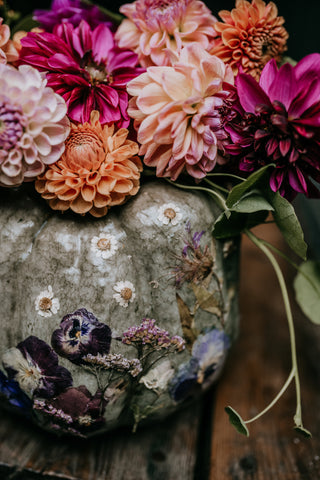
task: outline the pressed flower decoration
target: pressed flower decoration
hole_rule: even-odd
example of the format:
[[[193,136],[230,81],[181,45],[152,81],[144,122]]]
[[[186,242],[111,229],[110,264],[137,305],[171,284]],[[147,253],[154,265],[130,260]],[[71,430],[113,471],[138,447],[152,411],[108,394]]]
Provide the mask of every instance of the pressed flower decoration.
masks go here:
[[[50,10],[35,10],[30,28],[21,30],[18,24],[12,37],[6,16],[0,22],[0,186],[6,188],[34,182],[36,193],[55,211],[99,218],[128,201],[139,193],[140,183],[153,176],[180,188],[208,194],[221,210],[212,230],[213,238],[228,241],[244,232],[268,258],[276,271],[284,301],[290,332],[294,328],[285,284],[271,245],[255,236],[251,228],[264,222],[271,215],[295,254],[305,261],[307,247],[291,201],[299,194],[319,199],[320,165],[320,53],[312,53],[298,62],[284,57],[288,37],[283,18],[273,2],[236,0],[234,9],[214,13],[200,0],[137,0],[121,6],[119,15],[81,0],[53,0]],[[29,415],[35,415],[52,430],[83,436],[103,426],[105,413],[124,398],[127,387],[139,395],[144,388],[154,402],[147,413],[137,404],[130,407],[135,429],[139,421],[159,409],[165,390],[174,404],[204,389],[219,373],[230,345],[230,337],[224,332],[225,312],[222,281],[215,273],[214,242],[203,245],[203,229],[194,230],[178,205],[163,197],[152,221],[163,235],[173,235],[181,223],[186,232],[179,252],[174,252],[170,274],[174,284],[182,336],[170,333],[161,323],[164,319],[136,319],[139,297],[137,284],[127,272],[114,271],[108,308],[132,315],[129,325],[121,335],[112,330],[112,314],[102,322],[83,306],[70,313],[63,312],[61,323],[52,327],[51,345],[32,335],[5,352],[2,358],[4,371],[0,371],[0,399]],[[98,228],[87,237],[89,254],[99,258],[107,270],[125,247],[111,231],[98,223]],[[310,262],[300,266],[296,284],[312,291],[315,301],[310,308],[300,291],[297,297],[302,308],[314,323],[318,323],[320,281],[317,268]],[[36,318],[55,316],[63,309],[51,286],[44,286],[32,299]],[[68,369],[58,364],[58,356],[90,374],[96,383],[96,391],[90,391],[83,385],[75,385]],[[294,338],[291,334],[292,370],[277,400],[294,379],[298,393],[300,387]],[[196,328],[192,321],[197,308],[215,317],[210,328]],[[294,427],[306,436],[311,435],[303,426],[299,393]],[[241,416],[230,407],[226,407],[232,423],[240,425],[239,431],[248,433]],[[195,304],[192,312],[179,293],[186,285],[194,296]],[[179,367],[172,359],[179,354],[187,359]],[[153,277],[149,283],[161,287]],[[272,400],[263,413],[276,403]]]

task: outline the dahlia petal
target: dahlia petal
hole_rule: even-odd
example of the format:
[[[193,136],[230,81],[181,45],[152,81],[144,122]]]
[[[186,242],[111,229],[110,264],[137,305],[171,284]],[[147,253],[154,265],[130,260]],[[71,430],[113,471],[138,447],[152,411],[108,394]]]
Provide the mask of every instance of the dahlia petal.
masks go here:
[[[319,103],[320,93],[320,85],[319,78],[314,78],[309,84],[307,88],[305,87],[301,88],[300,82],[299,85],[301,89],[300,92],[296,96],[288,109],[288,113],[289,117],[293,118],[297,118],[303,115],[306,110]],[[308,115],[308,113],[305,114]]]
[[[273,192],[274,191],[275,192],[280,190],[284,177],[284,173],[283,169],[277,169],[277,168],[271,173],[270,180],[270,186]]]
[[[320,53],[314,53],[306,56],[299,61],[294,68],[295,74],[298,81],[306,81],[310,75],[315,76],[319,78],[320,76]]]
[[[142,122],[139,129],[137,139],[138,137],[138,142],[143,144],[144,143],[150,142],[153,138],[154,131],[156,130],[158,122],[157,113],[155,113],[145,118]]]
[[[113,36],[111,32],[107,26],[103,24],[101,24],[95,28],[92,34],[92,51],[94,60],[99,64],[106,61],[109,55],[110,50],[114,47],[114,43]],[[110,71],[113,71],[114,67],[110,67],[109,64]],[[122,60],[119,60],[120,65]]]
[[[264,91],[268,94],[269,93],[269,89],[274,82],[275,82],[278,72],[277,64],[276,63],[275,59],[271,59],[264,67],[261,73],[259,84]]]
[[[162,87],[156,83],[150,83],[148,86],[144,87],[142,94],[138,97],[136,105],[140,109],[142,113],[148,115],[160,110],[161,108],[167,104],[168,99],[164,92]]]
[[[136,66],[138,62],[138,56],[133,52],[129,50],[123,50],[116,47],[109,52],[107,63],[107,67],[108,71],[115,72],[115,76],[118,76],[118,70],[123,69],[128,71]],[[144,69],[138,69],[138,71],[144,72]]]
[[[41,155],[45,156],[49,154],[51,150],[51,146],[50,137],[43,132],[41,134],[34,138],[34,142],[40,155]]]
[[[111,177],[102,177],[100,181],[97,186],[97,192],[102,195],[104,196],[109,194],[114,188],[116,184],[116,180],[114,177],[110,176]]]
[[[81,194],[83,198],[86,202],[93,202],[96,192],[96,188],[93,186],[86,184],[88,185],[83,185],[81,189]]]
[[[290,186],[297,192],[303,193],[306,194],[308,193],[307,184],[305,180],[304,176],[301,170],[296,166],[294,169],[290,169],[288,172],[288,178]]]
[[[127,85],[127,90],[130,96],[138,96],[143,88],[149,84],[150,82],[150,77],[148,72],[145,72],[140,75],[134,79],[130,81]]]
[[[78,64],[68,55],[67,55],[61,53],[57,53],[50,57],[47,61],[47,65],[50,69],[55,70],[58,72],[68,73],[66,72],[72,73],[76,72],[80,69],[79,68]]]
[[[255,113],[256,106],[262,104],[266,105],[271,106],[271,102],[266,94],[262,89],[257,82],[251,75],[239,73],[236,78],[236,86],[239,96],[240,102],[243,108],[246,112]]]
[[[71,202],[70,205],[71,210],[79,214],[84,214],[88,212],[92,207],[92,202],[88,202],[84,200],[81,196],[79,196]]]
[[[281,102],[285,107],[288,111],[295,92],[296,88],[294,69],[289,63],[285,63],[279,70],[276,78],[270,85],[267,93],[271,101],[272,102],[276,100]]]

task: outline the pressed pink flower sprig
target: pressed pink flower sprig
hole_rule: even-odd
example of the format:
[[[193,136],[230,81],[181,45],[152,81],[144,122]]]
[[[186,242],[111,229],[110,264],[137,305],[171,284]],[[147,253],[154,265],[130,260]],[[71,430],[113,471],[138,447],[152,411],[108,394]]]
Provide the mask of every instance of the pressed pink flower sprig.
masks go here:
[[[273,191],[279,191],[284,196],[291,200],[300,192],[311,197],[320,195],[311,179],[320,180],[320,54],[311,54],[299,61],[295,67],[286,62],[279,70],[274,60],[270,61],[263,70],[259,84],[248,74],[239,74],[236,79],[236,85],[243,114],[230,124],[227,128],[233,140],[233,144],[226,147],[228,152],[239,157],[239,169],[248,172],[253,172],[270,163],[274,163],[275,167],[271,174],[270,186]]]
[[[153,65],[172,65],[172,53],[179,53],[182,48],[192,42],[196,42],[207,50],[214,46],[217,35],[214,27],[216,19],[202,1],[194,0],[137,0],[133,3],[122,5],[119,11],[127,17],[121,24],[116,34],[120,47],[134,50],[139,56],[140,64],[145,67]]]
[[[52,32],[30,33],[21,40],[20,63],[32,65],[40,71],[46,72],[48,84],[65,99],[68,109],[68,115],[71,120],[82,123],[89,122],[91,111],[96,110],[100,112],[100,124],[114,123],[119,127],[127,127],[129,123],[129,118],[127,113],[128,97],[126,90],[126,83],[144,71],[140,68],[136,67],[138,59],[136,54],[131,51],[119,49],[114,40],[113,34],[106,24],[101,24],[92,30],[84,19],[77,28],[69,23],[57,25]]]
[[[211,55],[198,44],[193,43],[183,49],[174,65],[166,67],[156,66],[147,68],[147,72],[128,83],[128,93],[133,96],[129,104],[128,113],[135,120],[134,125],[138,132],[137,137],[141,146],[139,154],[144,156],[145,165],[157,168],[156,174],[160,177],[170,177],[173,181],[185,170],[191,176],[198,179],[202,178],[215,167],[216,163],[223,163],[227,161],[220,155],[229,137],[224,130],[225,115],[234,96],[233,85],[233,71],[218,58]]]

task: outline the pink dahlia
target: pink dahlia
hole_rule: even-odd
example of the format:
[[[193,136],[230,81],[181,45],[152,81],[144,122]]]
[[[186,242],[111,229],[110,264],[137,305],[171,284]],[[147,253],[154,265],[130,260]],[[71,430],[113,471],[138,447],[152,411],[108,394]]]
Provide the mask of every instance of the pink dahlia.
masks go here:
[[[233,76],[231,68],[225,65],[221,60],[205,51],[200,45],[194,43],[182,49],[180,56],[175,65],[166,67],[156,66],[147,68],[147,72],[128,83],[128,93],[134,97],[130,100],[128,111],[129,115],[135,119],[134,125],[138,132],[137,138],[141,146],[139,154],[144,156],[144,162],[149,166],[157,166],[157,176],[170,178],[175,181],[183,170],[195,178],[202,178],[215,167],[216,162],[220,163],[224,161],[218,151],[223,149],[228,137],[224,130],[225,112],[228,108],[233,96],[232,88]]]
[[[294,67],[287,63],[278,70],[275,60],[271,60],[264,68],[258,84],[249,74],[238,74],[236,81],[236,85],[242,110],[242,114],[227,127],[234,144],[226,147],[229,152],[239,157],[239,168],[243,171],[252,172],[265,165],[274,163],[275,167],[271,174],[270,185],[273,191],[278,191],[289,199],[293,199],[298,192],[304,193],[308,196],[320,196],[311,179],[320,181],[320,54],[311,54],[304,58]]]
[[[52,88],[64,98],[68,107],[68,115],[71,120],[82,123],[89,122],[91,110],[100,111],[100,124],[115,123],[119,127],[126,127],[129,123],[129,118],[127,114],[128,96],[126,89],[127,82],[141,73],[142,69],[136,67],[137,61],[137,55],[132,52],[118,48],[114,41],[113,34],[105,24],[101,24],[93,30],[89,26],[83,19],[78,27],[66,23],[58,25],[53,32],[31,33],[21,39],[20,63],[31,65],[46,73],[48,84]]]
[[[46,86],[46,81],[37,70],[29,66],[20,66],[18,70],[11,66],[0,64],[0,185],[11,186],[16,186],[27,180],[32,180],[45,170],[45,166],[57,162],[64,150],[64,142],[69,133],[69,122],[66,115],[67,108],[63,99]]]
[[[116,34],[116,38],[120,47],[132,49],[139,55],[140,64],[145,67],[153,65],[172,65],[171,52],[180,52],[181,48],[191,42],[196,42],[207,50],[213,47],[217,34],[214,28],[216,19],[202,1],[194,0],[137,0],[130,4],[124,4],[119,11],[128,17],[121,23]]]

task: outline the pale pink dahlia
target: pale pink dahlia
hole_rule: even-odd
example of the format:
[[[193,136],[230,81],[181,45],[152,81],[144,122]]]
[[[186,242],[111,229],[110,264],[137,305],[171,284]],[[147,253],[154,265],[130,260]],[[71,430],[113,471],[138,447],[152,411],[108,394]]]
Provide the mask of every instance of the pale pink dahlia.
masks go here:
[[[68,115],[72,121],[83,123],[88,122],[92,110],[100,111],[100,124],[115,123],[119,127],[126,127],[129,123],[129,118],[126,111],[128,103],[128,95],[126,91],[127,82],[141,73],[142,69],[136,67],[138,59],[136,54],[131,51],[119,49],[115,43],[113,35],[106,24],[101,24],[92,30],[86,21],[82,20],[79,26],[75,27],[69,23],[57,25],[53,32],[31,33],[21,39],[20,63],[31,65],[46,73],[48,85],[63,97],[68,107]]]
[[[223,63],[219,58],[211,55],[200,46],[195,43],[183,48],[176,64],[171,67],[150,66],[146,72],[130,82],[127,87],[129,94],[133,96],[129,103],[128,114],[135,119],[134,125],[138,132],[137,138],[141,146],[139,154],[144,156],[145,165],[157,167],[157,176],[164,177],[170,177],[174,181],[184,169],[192,176],[199,179],[203,177],[215,167],[216,162],[220,163],[224,162],[219,153],[219,149],[223,149],[228,137],[224,129],[225,113],[234,95],[232,84],[234,80],[231,68]]]
[[[191,42],[196,42],[207,50],[214,46],[217,35],[214,27],[216,19],[202,1],[194,0],[138,0],[130,4],[124,4],[119,11],[128,17],[121,23],[115,35],[120,47],[133,49],[139,56],[140,64],[145,67],[153,65],[172,65],[171,52],[180,52],[181,48]]]
[[[64,150],[64,142],[69,133],[69,122],[66,115],[67,108],[63,99],[50,88],[46,86],[46,80],[37,70],[29,66],[21,66],[17,69],[9,65],[1,64],[0,69],[0,185],[15,186],[20,184],[24,181],[33,179],[45,170],[45,166],[53,163],[59,159]]]

